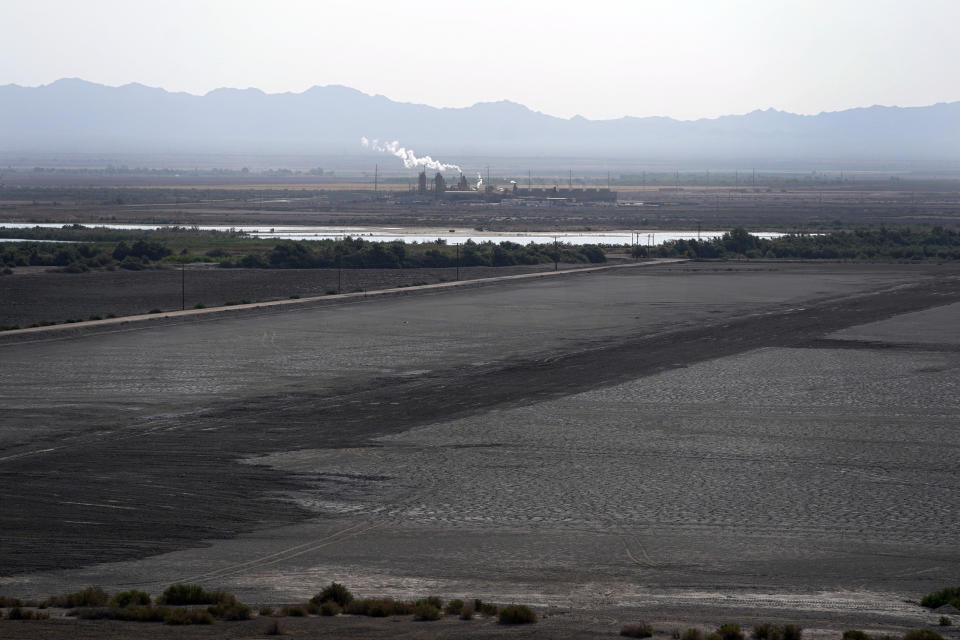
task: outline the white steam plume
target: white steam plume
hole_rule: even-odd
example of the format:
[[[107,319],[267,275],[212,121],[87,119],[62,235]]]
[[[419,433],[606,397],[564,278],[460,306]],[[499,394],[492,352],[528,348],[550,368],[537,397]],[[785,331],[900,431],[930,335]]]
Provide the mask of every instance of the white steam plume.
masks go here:
[[[371,140],[365,137],[361,137],[361,142],[362,146],[380,152],[389,153],[401,159],[406,168],[412,168],[423,165],[421,166],[439,171],[453,170],[462,171],[459,165],[443,163],[433,159],[429,156],[417,157],[413,151],[400,146],[399,142],[395,140],[390,142],[380,143],[377,139]]]
[[[483,180],[482,176],[478,171],[478,181],[475,188],[478,192],[483,184]]]

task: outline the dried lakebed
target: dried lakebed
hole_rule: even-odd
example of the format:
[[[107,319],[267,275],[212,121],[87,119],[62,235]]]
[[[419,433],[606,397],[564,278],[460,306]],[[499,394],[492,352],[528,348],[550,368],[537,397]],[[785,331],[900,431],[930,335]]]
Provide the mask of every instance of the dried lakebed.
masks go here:
[[[714,614],[730,610],[811,617],[836,615],[905,624],[926,619],[903,601],[956,580],[960,559],[952,532],[960,529],[958,395],[960,286],[951,267],[808,265],[730,267],[683,265],[371,303],[4,347],[0,471],[5,477],[0,591],[30,596],[93,583],[153,589],[182,578],[229,588],[251,603],[289,601],[311,594],[319,584],[335,578],[368,595],[404,596],[433,592],[594,612],[577,618],[582,624],[620,610]]]

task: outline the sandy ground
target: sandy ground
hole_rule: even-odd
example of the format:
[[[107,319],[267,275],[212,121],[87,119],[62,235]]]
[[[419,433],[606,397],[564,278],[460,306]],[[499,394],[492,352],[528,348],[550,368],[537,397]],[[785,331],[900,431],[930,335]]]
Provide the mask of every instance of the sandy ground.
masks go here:
[[[937,617],[907,601],[957,581],[960,569],[954,531],[960,530],[956,373],[960,363],[960,271],[947,265],[680,265],[577,275],[434,295],[381,300],[33,342],[0,344],[0,473],[4,475],[0,593],[35,597],[95,584],[155,592],[180,579],[230,589],[249,604],[297,602],[334,579],[367,596],[411,597],[429,594],[532,604],[548,617],[532,629],[448,620],[432,625],[387,621],[289,621],[291,634],[309,637],[545,635],[556,637],[609,637],[631,620],[646,617],[662,629],[727,621],[790,620],[807,627],[810,637],[832,637],[849,627],[896,631],[932,624]],[[0,632],[51,638],[140,633],[140,627],[55,621],[0,625]],[[257,621],[193,631],[195,637],[262,635]]]

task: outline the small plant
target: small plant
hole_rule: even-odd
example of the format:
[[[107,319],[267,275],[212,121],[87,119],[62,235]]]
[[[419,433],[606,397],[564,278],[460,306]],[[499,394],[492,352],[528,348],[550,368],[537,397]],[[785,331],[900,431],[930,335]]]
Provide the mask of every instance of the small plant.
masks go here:
[[[393,615],[404,615],[413,613],[413,605],[407,602],[400,601],[389,599],[365,599],[361,600],[354,600],[345,607],[344,611],[349,614],[356,615],[364,615],[372,617],[385,617]]]
[[[414,602],[414,606],[424,603],[435,607],[438,609],[442,610],[444,605],[443,600],[437,596],[428,596],[428,597],[418,600]]]
[[[861,630],[845,630],[842,635],[842,640],[871,640],[869,635],[865,632]]]
[[[46,606],[67,608],[86,607],[95,607],[106,606],[109,600],[109,596],[101,587],[90,587],[78,592],[74,592],[59,596],[50,596],[44,603]]]
[[[269,606],[264,606],[259,609],[258,615],[263,616],[274,616],[275,614],[273,607]]]
[[[214,623],[214,618],[209,612],[202,609],[191,609],[171,608],[168,612],[163,621],[166,625],[203,625]]]
[[[284,605],[281,609],[281,615],[287,617],[306,617],[308,613],[305,607],[298,605]]]
[[[293,295],[289,296],[289,299],[300,299],[301,296],[297,295]]]
[[[202,309],[206,308],[206,305],[204,303],[200,302],[196,303],[193,308],[196,309]]]
[[[268,626],[265,631],[265,635],[275,636],[284,634],[278,620],[274,619]]]
[[[674,628],[671,632],[671,639],[674,640],[680,640],[681,638],[681,630],[678,628]]]
[[[147,313],[150,314],[157,314],[162,312],[161,309],[157,308],[153,308]]]
[[[704,636],[703,631],[697,628],[691,627],[686,630],[682,635],[682,640],[704,640]]]
[[[930,629],[918,629],[916,630],[912,630],[904,634],[903,640],[944,640],[940,634]]]
[[[97,321],[102,319],[101,316],[95,314],[90,316],[89,317],[88,319],[92,321]]]
[[[534,611],[525,605],[517,605],[508,605],[500,609],[498,613],[498,620],[500,624],[525,624],[537,622],[537,617]]]
[[[426,621],[433,621],[441,619],[443,614],[439,608],[425,601],[421,601],[414,604],[413,610],[414,618],[415,620]]]
[[[198,585],[190,585],[177,583],[168,587],[157,601],[159,604],[174,605],[201,605],[227,603],[235,603],[236,599],[231,593],[221,590],[207,591]]]
[[[722,640],[744,640],[744,634],[739,624],[735,623],[725,623],[717,628],[716,632]]]
[[[19,606],[15,606],[8,612],[7,617],[8,620],[44,620],[49,618],[49,614],[42,612],[23,609]]]
[[[0,608],[15,607],[19,607],[23,604],[20,598],[16,598],[8,597],[0,595]]]
[[[624,626],[620,631],[620,636],[635,638],[647,638],[652,637],[653,633],[652,626],[648,623],[642,621],[638,623]]]
[[[782,636],[783,640],[802,640],[802,628],[796,625],[789,624],[782,626]]]
[[[462,610],[465,605],[464,601],[461,599],[453,599],[445,605],[443,610],[445,614],[458,615]]]
[[[342,608],[354,600],[354,596],[344,585],[333,582],[312,598],[310,601],[316,604],[321,604],[328,601],[334,602]]]
[[[331,600],[323,602],[320,606],[320,614],[323,616],[334,616],[338,615],[341,611],[341,606]]]
[[[109,602],[110,606],[124,608],[122,607],[151,605],[151,596],[143,591],[131,590],[117,593],[113,596]]]
[[[475,614],[475,609],[472,603],[466,603],[461,609],[458,617],[462,620],[472,620]]]
[[[212,605],[207,608],[207,612],[216,618],[228,621],[248,620],[251,616],[251,611],[249,606],[235,601],[222,602]]]
[[[947,616],[940,616],[938,624],[940,625],[938,626],[951,626],[952,624],[952,619]]]
[[[483,615],[491,617],[498,615],[499,609],[496,604],[488,603],[482,603],[480,610]]]

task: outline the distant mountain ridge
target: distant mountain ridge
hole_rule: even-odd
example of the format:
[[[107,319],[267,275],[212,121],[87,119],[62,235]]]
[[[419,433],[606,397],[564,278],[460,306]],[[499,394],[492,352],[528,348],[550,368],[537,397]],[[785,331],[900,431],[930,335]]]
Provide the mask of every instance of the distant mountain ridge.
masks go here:
[[[664,117],[627,117],[611,120],[565,119],[546,115],[509,101],[479,103],[466,108],[442,108],[393,101],[381,95],[371,96],[344,86],[313,87],[301,93],[268,94],[258,89],[218,89],[201,96],[132,84],[114,88],[77,79],[62,79],[43,87],[0,86],[0,152],[246,153],[361,154],[360,137],[396,140],[422,154],[443,155],[452,163],[459,156],[562,156],[705,160],[763,159],[770,162],[833,159],[839,162],[954,162],[960,159],[960,102],[906,108],[874,106],[808,116],[770,110],[684,122]]]

